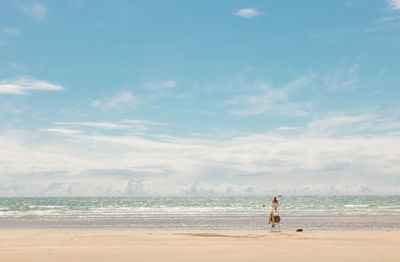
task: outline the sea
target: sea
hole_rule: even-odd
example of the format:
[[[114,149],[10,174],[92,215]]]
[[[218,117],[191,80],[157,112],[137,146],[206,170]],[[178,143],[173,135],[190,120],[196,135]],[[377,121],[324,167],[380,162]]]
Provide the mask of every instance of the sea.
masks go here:
[[[251,197],[76,197],[16,198],[0,198],[0,229],[76,229],[151,230],[270,230],[271,226],[268,222],[268,218],[271,211],[272,196],[253,196]],[[278,213],[281,219],[279,226],[281,230],[294,230],[298,228],[305,230],[400,230],[400,196],[283,196],[278,199],[280,203]]]

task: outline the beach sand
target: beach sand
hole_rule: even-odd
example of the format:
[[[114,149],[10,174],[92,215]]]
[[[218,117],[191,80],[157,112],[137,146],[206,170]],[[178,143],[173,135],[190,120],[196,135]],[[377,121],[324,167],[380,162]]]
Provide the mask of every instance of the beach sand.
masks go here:
[[[0,230],[0,261],[39,261],[43,262],[68,261],[173,261],[284,261],[322,261],[326,262],[361,261],[365,262],[370,261],[400,261],[400,231],[307,231],[299,233],[286,231],[280,232],[258,231],[177,231],[170,230],[160,231],[71,230]]]

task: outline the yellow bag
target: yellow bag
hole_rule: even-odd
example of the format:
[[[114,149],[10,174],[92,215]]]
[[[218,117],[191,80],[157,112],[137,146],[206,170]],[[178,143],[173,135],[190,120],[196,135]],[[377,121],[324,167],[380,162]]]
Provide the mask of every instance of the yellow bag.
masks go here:
[[[274,224],[274,215],[273,211],[271,211],[269,217],[269,224],[272,224],[270,223]]]

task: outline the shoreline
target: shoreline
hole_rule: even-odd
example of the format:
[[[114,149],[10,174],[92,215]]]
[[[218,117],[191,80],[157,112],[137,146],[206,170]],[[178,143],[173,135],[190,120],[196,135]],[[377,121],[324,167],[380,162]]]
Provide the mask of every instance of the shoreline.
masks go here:
[[[266,230],[93,230],[89,229],[79,230],[0,230],[0,253],[1,261],[70,261],[74,260],[81,261],[186,261],[264,261],[268,260],[283,261],[325,261],[329,262],[346,261],[400,261],[400,231],[342,230],[333,231],[315,230],[306,230],[302,232],[287,231],[273,232]]]
[[[296,232],[296,228],[290,229],[285,228],[280,230],[271,231],[269,227],[265,229],[251,229],[247,228],[241,229],[230,229],[232,228],[224,229],[207,229],[185,228],[120,228],[122,227],[116,228],[45,228],[39,227],[37,228],[0,228],[0,232],[23,231],[64,231],[68,232],[73,231],[116,231],[149,232],[169,232],[173,231],[182,232],[271,232],[302,233],[300,232]],[[380,229],[382,228],[372,229],[341,229],[315,229],[311,228],[311,229],[300,227],[298,227],[303,229],[303,232],[368,232],[400,232],[400,228]]]
[[[28,230],[32,229],[51,230],[78,230],[82,229],[99,230],[225,230],[269,230],[268,218],[266,214],[262,215],[248,216],[222,216],[218,217],[210,216],[195,217],[173,215],[168,217],[156,214],[156,215],[142,217],[134,215],[114,218],[105,216],[97,218],[84,217],[40,216],[8,217],[4,216],[0,218],[0,230]],[[387,216],[383,215],[352,216],[281,216],[281,229],[287,231],[295,230],[300,227],[306,230],[314,230],[332,231],[341,230],[345,231],[350,230],[366,230],[377,231],[400,230],[400,214]]]

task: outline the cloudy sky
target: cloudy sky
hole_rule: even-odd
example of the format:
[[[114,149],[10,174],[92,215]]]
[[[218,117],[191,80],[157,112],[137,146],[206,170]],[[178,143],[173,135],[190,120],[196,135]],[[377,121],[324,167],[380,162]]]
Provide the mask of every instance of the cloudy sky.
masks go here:
[[[0,196],[163,195],[334,194],[400,194],[400,0],[300,1],[106,1],[72,0],[59,1],[1,0],[0,5]]]

